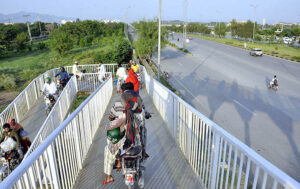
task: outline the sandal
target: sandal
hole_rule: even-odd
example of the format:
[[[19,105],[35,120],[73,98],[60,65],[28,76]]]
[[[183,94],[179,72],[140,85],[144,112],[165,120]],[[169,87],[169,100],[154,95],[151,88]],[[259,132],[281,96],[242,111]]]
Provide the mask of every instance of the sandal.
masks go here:
[[[105,177],[104,182],[103,180],[102,185],[108,184],[114,182],[114,178],[112,176],[111,178],[108,182]]]

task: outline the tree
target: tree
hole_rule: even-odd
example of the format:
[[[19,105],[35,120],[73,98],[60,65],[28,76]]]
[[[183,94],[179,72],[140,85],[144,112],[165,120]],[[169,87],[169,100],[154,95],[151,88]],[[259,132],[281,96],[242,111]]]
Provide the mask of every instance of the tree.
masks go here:
[[[226,32],[226,27],[225,23],[220,23],[216,25],[215,28],[215,34],[221,36],[225,36]]]
[[[18,51],[24,50],[26,48],[27,44],[28,40],[29,42],[29,37],[27,33],[23,32],[21,33],[19,33],[16,38],[15,41],[17,48]]]
[[[136,29],[138,29],[138,32],[139,36],[138,40],[134,42],[134,46],[136,51],[137,56],[146,57],[151,57],[154,52],[156,50],[158,43],[158,22],[156,21],[151,21],[147,22],[145,21],[141,21],[137,24],[136,25]],[[166,28],[162,27],[161,30],[161,48],[163,48],[166,42],[166,36],[167,32]]]
[[[51,49],[58,52],[60,55],[65,53],[71,49],[72,49],[73,45],[73,42],[70,35],[67,33],[58,29],[57,29],[53,31],[51,35],[50,46]]]
[[[128,40],[120,37],[119,36],[113,45],[114,55],[114,57],[113,58],[115,62],[120,63],[129,62],[129,61],[132,57],[132,51],[130,43]]]

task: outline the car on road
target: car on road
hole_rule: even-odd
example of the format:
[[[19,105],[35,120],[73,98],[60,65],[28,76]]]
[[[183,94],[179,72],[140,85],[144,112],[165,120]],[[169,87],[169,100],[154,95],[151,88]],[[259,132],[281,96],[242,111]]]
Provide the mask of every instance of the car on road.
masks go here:
[[[258,48],[255,48],[251,49],[251,50],[249,54],[252,56],[262,56],[263,54],[263,53],[262,49]]]
[[[188,36],[188,39],[191,40],[193,39],[192,36]]]

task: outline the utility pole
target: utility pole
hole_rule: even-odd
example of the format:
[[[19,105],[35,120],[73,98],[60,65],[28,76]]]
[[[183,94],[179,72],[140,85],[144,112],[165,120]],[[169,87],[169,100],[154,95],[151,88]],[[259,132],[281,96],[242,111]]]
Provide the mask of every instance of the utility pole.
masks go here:
[[[30,43],[32,40],[31,33],[29,24],[28,17],[31,15],[23,15],[23,17],[26,17],[27,21],[28,32],[30,39]]]
[[[40,14],[38,14],[39,27],[40,33],[40,37],[42,34],[40,21]]]
[[[183,33],[183,48],[186,49],[186,40],[187,36],[186,38],[187,34],[186,28],[187,22],[187,4],[188,4],[187,0],[184,0],[183,3],[183,10],[184,18]]]
[[[162,0],[159,0],[159,11],[158,26],[158,79],[160,82],[160,64],[161,48],[161,8]]]
[[[218,28],[219,38],[220,36],[220,22],[221,12],[217,10],[216,12],[218,13],[218,23],[219,27],[218,25],[219,30]]]
[[[255,22],[256,12],[256,8],[259,6],[257,5],[249,5],[254,8],[254,20],[253,33],[253,39],[252,43],[254,43],[255,33]]]

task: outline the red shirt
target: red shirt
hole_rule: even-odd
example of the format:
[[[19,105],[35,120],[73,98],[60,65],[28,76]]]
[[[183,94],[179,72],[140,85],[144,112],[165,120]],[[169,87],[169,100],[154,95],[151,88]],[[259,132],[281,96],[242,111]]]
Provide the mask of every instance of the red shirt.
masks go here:
[[[134,88],[134,92],[138,92],[139,88],[139,84],[140,86],[138,79],[135,74],[133,70],[131,68],[128,72],[128,77],[125,81],[125,83],[131,82],[132,84],[133,82]]]

